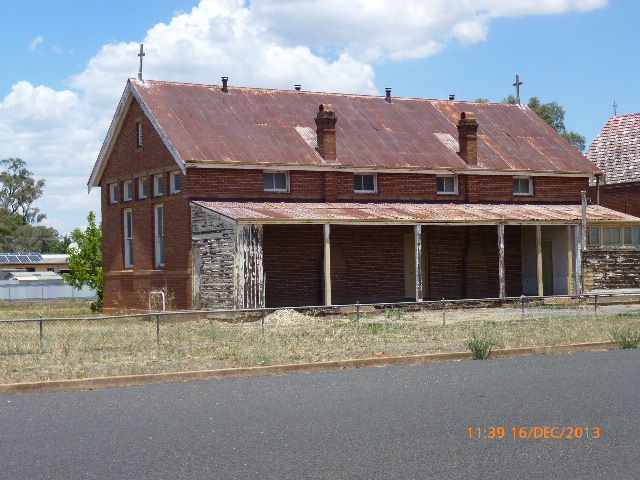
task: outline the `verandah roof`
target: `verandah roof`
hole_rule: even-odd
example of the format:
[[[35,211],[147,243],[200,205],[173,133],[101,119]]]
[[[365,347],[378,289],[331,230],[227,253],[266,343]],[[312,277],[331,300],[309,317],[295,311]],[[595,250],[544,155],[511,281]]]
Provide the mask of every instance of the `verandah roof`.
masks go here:
[[[238,223],[352,223],[356,224],[377,223],[408,224],[412,223],[437,224],[578,224],[582,221],[582,206],[577,204],[496,204],[426,203],[369,203],[335,202],[331,203],[317,202],[242,202],[216,201],[193,201],[192,203],[211,211]],[[587,210],[587,220],[589,224],[622,223],[640,226],[640,218],[595,205],[588,205]]]

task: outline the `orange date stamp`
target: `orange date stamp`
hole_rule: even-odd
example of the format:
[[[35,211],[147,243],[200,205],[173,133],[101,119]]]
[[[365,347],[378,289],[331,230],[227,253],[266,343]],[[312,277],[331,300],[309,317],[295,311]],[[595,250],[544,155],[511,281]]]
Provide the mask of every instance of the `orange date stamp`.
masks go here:
[[[470,439],[502,439],[506,438],[519,439],[597,439],[601,438],[601,429],[598,427],[514,427],[510,428],[506,427],[482,427],[468,428],[467,431]]]

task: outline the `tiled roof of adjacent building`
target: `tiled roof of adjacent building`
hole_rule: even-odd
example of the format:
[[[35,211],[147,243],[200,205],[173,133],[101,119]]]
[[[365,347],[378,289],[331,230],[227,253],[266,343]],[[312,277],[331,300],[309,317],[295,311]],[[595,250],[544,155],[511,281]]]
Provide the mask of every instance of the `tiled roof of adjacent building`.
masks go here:
[[[390,103],[380,96],[232,87],[226,93],[218,86],[131,79],[128,83],[88,185],[97,186],[112,144],[132,97],[138,101],[181,168],[192,166],[239,166],[323,169],[327,168],[452,171],[565,173],[592,175],[600,172],[586,157],[575,149],[526,105],[518,105],[393,97]],[[315,149],[315,118],[320,104],[332,104],[338,118],[336,127],[337,161],[325,160]],[[458,154],[458,132],[456,126],[462,112],[473,112],[478,122],[478,165],[468,165]]]
[[[605,173],[602,183],[607,184],[613,184],[640,181],[640,113],[616,116],[611,118],[589,148],[585,155]]]

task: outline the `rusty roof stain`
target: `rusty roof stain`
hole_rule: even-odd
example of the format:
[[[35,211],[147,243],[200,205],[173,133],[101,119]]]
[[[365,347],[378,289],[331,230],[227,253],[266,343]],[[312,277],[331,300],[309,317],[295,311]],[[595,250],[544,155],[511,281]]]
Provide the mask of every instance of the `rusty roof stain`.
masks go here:
[[[316,223],[339,222],[356,223],[379,222],[402,223],[480,223],[493,224],[502,223],[579,224],[582,218],[582,206],[575,204],[474,204],[450,203],[363,203],[259,202],[194,201],[193,203],[234,221],[244,223]],[[640,218],[595,205],[588,205],[587,210],[588,223],[625,222],[639,224]]]
[[[639,113],[611,117],[587,151],[586,156],[604,172],[603,184],[613,184],[640,181],[640,113]]]
[[[594,174],[600,172],[595,166],[525,105],[434,100],[394,97],[391,104],[382,96],[327,93],[287,90],[229,87],[228,93],[223,93],[220,86],[131,79],[128,87],[151,117],[166,143],[186,166],[204,164],[226,165],[289,166],[379,169],[419,169],[463,171],[469,167],[452,146],[457,147],[458,132],[455,127],[462,111],[473,111],[479,124],[478,139],[478,166],[473,170]],[[315,120],[319,105],[329,103],[334,105],[338,119],[336,127],[337,161],[326,161],[317,152],[305,134],[316,129]]]

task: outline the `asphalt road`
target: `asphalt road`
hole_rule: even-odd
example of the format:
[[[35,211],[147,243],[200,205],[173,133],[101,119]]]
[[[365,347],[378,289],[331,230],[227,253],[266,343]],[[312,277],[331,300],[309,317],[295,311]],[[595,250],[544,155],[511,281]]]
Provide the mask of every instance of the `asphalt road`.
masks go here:
[[[456,362],[420,366],[379,368],[266,378],[232,379],[79,392],[0,396],[0,479],[77,478],[124,479],[190,478],[264,479],[581,478],[640,478],[640,350],[617,351]],[[572,433],[552,428],[590,429],[572,432],[584,438],[544,438]],[[491,427],[505,429],[505,438],[480,438],[492,435]],[[519,438],[522,426],[528,434],[542,438]]]

